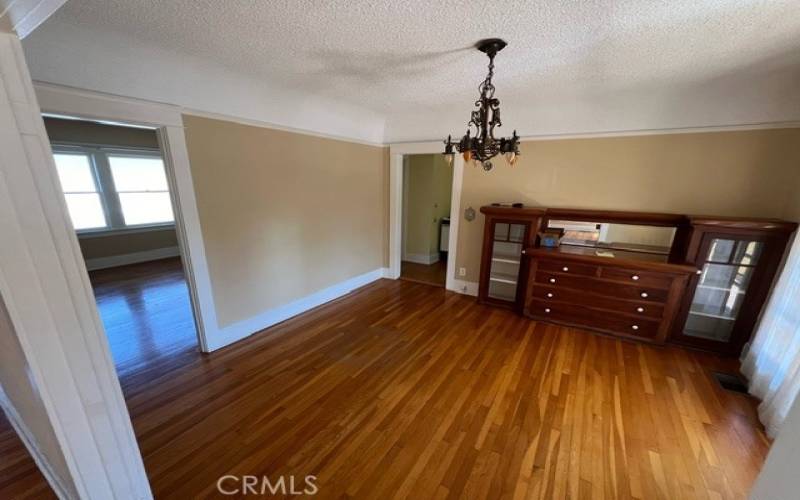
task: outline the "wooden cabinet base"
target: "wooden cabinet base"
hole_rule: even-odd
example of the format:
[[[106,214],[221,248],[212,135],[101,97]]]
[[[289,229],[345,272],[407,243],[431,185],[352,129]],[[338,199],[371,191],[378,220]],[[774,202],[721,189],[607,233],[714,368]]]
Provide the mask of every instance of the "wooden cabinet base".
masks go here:
[[[670,332],[690,275],[695,272],[694,267],[676,264],[649,262],[644,263],[628,259],[604,259],[593,256],[556,249],[540,249],[532,248],[525,251],[529,261],[528,292],[524,308],[525,315],[538,320],[587,329],[625,338],[663,345]]]
[[[486,218],[478,301],[509,307],[533,319],[595,331],[628,339],[657,344],[669,342],[735,356],[751,337],[791,233],[798,227],[795,223],[770,219],[709,218],[686,215],[543,208],[518,208],[491,206],[480,209]],[[607,239],[614,224],[674,228],[669,246],[661,239],[631,241]],[[537,231],[559,230],[567,243],[554,248],[538,247]]]

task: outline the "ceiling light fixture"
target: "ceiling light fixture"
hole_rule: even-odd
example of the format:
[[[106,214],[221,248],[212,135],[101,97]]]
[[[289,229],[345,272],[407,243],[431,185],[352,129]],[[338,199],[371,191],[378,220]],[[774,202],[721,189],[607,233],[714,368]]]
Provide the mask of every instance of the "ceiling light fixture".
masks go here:
[[[494,97],[495,88],[492,82],[492,78],[494,74],[494,56],[508,44],[501,39],[493,38],[480,41],[476,44],[476,48],[487,55],[489,59],[488,73],[485,79],[479,86],[480,96],[475,105],[478,109],[472,111],[466,133],[458,143],[453,143],[450,135],[444,143],[445,147],[444,156],[448,163],[452,164],[456,149],[461,154],[466,162],[472,161],[476,167],[480,162],[484,170],[489,171],[493,166],[490,160],[498,154],[503,154],[510,165],[514,165],[519,155],[519,138],[515,130],[510,138],[494,138],[494,128],[502,126],[500,118],[499,99]],[[474,126],[474,137],[472,134]]]

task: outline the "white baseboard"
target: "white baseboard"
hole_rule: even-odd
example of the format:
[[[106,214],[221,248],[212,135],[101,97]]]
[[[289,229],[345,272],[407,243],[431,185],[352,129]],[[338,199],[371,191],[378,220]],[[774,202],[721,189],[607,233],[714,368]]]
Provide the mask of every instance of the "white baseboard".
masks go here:
[[[478,296],[478,292],[479,282],[472,282],[463,280],[453,279],[452,282],[452,287],[447,289],[455,292],[467,295],[474,296]]]
[[[379,268],[336,284],[282,306],[274,308],[250,318],[219,329],[215,334],[208,337],[209,350],[215,350],[231,344],[269,327],[302,313],[345,295],[356,289],[389,275],[389,268]]]
[[[437,251],[436,253],[426,254],[412,254],[410,253],[405,255],[402,260],[410,262],[428,265],[435,263],[439,261],[439,254]]]
[[[89,271],[109,268],[138,263],[179,256],[180,252],[178,246],[174,246],[151,250],[98,258],[86,259],[86,267]]]
[[[0,406],[14,429],[40,470],[42,474],[48,482],[57,497],[62,500],[67,500],[71,499],[69,491],[64,485],[63,481],[53,469],[46,457],[40,450],[35,439],[25,423],[1,387],[0,388]]]

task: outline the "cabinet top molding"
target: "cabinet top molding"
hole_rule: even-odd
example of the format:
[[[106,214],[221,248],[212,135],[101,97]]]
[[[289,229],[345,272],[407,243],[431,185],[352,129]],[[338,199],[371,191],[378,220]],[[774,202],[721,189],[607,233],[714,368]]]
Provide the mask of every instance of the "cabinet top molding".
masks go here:
[[[794,222],[771,218],[736,217],[629,211],[601,210],[574,208],[556,208],[525,206],[516,208],[508,206],[487,205],[480,208],[482,213],[498,216],[506,216],[541,217],[549,219],[570,220],[578,220],[587,222],[633,224],[653,226],[711,226],[728,229],[750,230],[763,232],[790,233],[797,229],[798,224]]]

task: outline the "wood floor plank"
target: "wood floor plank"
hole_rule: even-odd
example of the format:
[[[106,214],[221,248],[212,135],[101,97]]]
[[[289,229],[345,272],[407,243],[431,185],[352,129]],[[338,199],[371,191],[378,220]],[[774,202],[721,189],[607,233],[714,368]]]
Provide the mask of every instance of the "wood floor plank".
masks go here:
[[[147,300],[159,285],[168,289],[166,307],[187,307],[189,298],[180,298],[180,271],[162,263],[152,269],[127,270],[119,283],[106,273],[96,284],[101,313],[112,336],[111,347],[120,363],[121,381],[156,499],[220,498],[215,481],[224,474],[265,476],[276,480],[280,475],[317,476],[318,498],[439,498],[562,499],[745,498],[769,450],[751,398],[722,390],[712,378],[711,371],[736,369],[735,361],[673,347],[639,345],[575,329],[532,322],[509,311],[479,305],[471,298],[413,282],[382,280],[208,356],[197,352],[183,315],[170,325],[161,311],[154,319],[159,328],[138,339],[130,317],[108,307],[131,295],[135,313],[147,315]],[[0,492],[43,492],[41,479],[5,459],[20,451],[3,439],[0,449]],[[158,351],[159,335],[169,336],[163,352]]]

